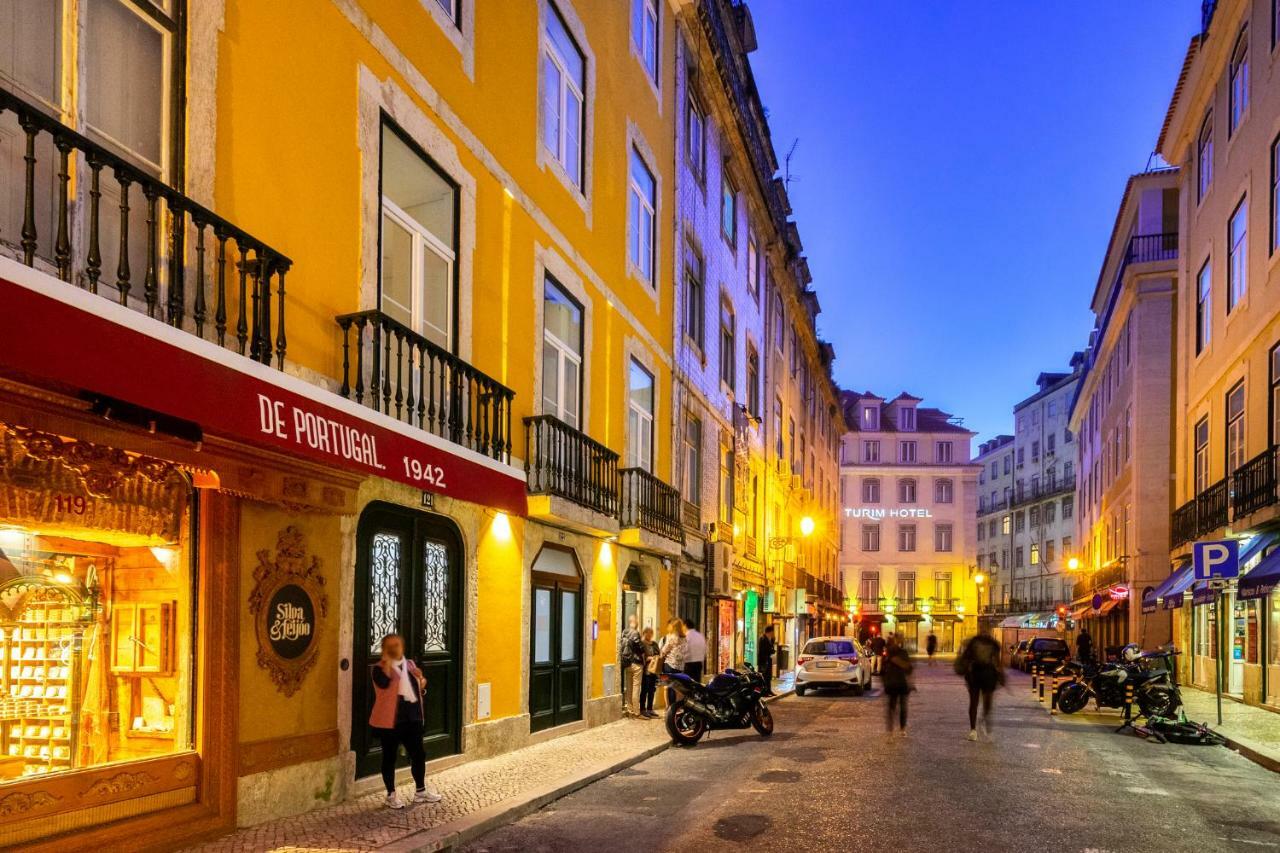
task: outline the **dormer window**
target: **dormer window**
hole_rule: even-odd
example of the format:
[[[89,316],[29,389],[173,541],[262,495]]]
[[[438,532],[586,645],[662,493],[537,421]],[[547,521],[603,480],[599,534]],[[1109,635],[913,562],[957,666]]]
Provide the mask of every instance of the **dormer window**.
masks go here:
[[[871,405],[862,407],[861,422],[862,429],[874,431],[879,429],[879,411],[878,407]]]
[[[898,426],[900,430],[907,431],[914,431],[916,427],[916,412],[914,408],[909,407],[905,407],[898,410]]]

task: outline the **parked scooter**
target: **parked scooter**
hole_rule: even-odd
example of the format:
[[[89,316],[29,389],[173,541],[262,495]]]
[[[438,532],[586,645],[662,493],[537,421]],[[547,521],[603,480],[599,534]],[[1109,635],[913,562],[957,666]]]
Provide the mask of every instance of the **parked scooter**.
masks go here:
[[[741,671],[730,669],[712,678],[706,686],[682,673],[668,674],[668,684],[677,694],[676,700],[667,709],[665,723],[674,744],[685,746],[694,746],[710,729],[742,729],[754,727],[761,736],[768,737],[773,733],[773,718],[763,699],[766,684],[763,676],[748,665]]]
[[[1172,717],[1183,702],[1176,684],[1172,679],[1169,666],[1154,668],[1154,661],[1169,661],[1178,652],[1170,647],[1152,652],[1143,652],[1135,643],[1122,647],[1119,662],[1094,666],[1073,661],[1065,664],[1058,670],[1058,674],[1073,679],[1059,689],[1057,700],[1058,709],[1064,713],[1074,713],[1083,709],[1091,698],[1101,707],[1120,708],[1124,706],[1126,685],[1132,685],[1134,700],[1143,716]]]

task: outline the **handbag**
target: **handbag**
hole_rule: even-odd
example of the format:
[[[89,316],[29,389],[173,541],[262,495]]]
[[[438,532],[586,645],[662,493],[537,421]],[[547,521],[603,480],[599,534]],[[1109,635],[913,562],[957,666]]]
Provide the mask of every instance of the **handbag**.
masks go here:
[[[650,658],[645,667],[647,673],[656,675],[660,672],[661,658],[655,655],[654,657]]]

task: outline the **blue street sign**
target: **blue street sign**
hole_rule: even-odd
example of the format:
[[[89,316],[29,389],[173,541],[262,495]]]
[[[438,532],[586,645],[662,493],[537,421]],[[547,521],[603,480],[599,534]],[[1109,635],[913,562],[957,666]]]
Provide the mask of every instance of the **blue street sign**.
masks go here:
[[[1239,540],[1196,541],[1193,545],[1194,577],[1198,580],[1207,580],[1212,578],[1231,579],[1237,578],[1239,574]]]

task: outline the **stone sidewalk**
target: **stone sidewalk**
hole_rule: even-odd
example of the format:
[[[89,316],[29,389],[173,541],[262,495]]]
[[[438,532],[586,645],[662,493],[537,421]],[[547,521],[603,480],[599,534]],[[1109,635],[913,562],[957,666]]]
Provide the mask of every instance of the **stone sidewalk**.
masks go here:
[[[1228,739],[1229,745],[1257,763],[1280,772],[1280,713],[1239,702],[1224,696],[1222,701],[1223,725],[1217,725],[1216,694],[1183,685],[1181,691],[1187,716],[1195,722],[1204,722]]]
[[[575,789],[666,749],[670,742],[661,719],[650,721],[624,720],[546,741],[495,757],[468,762],[429,776],[429,780],[445,798],[441,803],[410,806],[398,811],[385,808],[383,792],[356,797],[337,805],[249,827],[192,849],[209,853],[240,853],[250,851],[307,851],[434,850],[472,838],[493,827],[515,819]],[[401,798],[412,798],[413,786],[411,782],[398,787]]]

